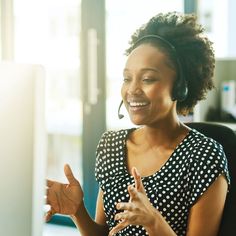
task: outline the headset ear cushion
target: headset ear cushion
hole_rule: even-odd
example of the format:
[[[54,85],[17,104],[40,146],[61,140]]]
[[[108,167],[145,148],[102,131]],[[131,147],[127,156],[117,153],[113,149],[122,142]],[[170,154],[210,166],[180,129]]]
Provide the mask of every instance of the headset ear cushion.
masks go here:
[[[180,78],[182,79],[177,80],[174,85],[172,93],[172,100],[175,101],[177,101],[175,100],[182,102],[180,101],[184,101],[187,97],[188,93],[188,88],[186,80],[184,78]]]

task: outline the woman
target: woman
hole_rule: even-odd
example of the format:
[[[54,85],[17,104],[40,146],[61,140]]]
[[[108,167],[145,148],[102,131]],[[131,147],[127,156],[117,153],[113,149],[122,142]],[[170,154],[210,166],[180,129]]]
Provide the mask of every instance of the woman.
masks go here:
[[[212,80],[215,62],[213,50],[210,41],[202,35],[203,31],[202,27],[196,23],[196,18],[192,15],[183,15],[176,13],[155,15],[149,22],[138,29],[133,35],[127,53],[127,60],[124,70],[124,80],[121,91],[122,99],[131,120],[138,128],[104,132],[98,145],[95,174],[100,187],[97,202],[96,218],[95,222],[90,218],[83,204],[83,192],[78,181],[74,178],[69,166],[65,165],[65,171],[69,184],[63,184],[48,180],[47,201],[51,208],[47,215],[48,221],[54,213],[67,214],[71,216],[83,236],[126,235],[139,235],[162,236],[166,235],[209,236],[217,235],[223,210],[229,182],[227,163],[222,147],[219,143],[188,127],[179,120],[178,114],[185,115],[191,111],[198,101],[204,99],[206,92],[214,87]]]

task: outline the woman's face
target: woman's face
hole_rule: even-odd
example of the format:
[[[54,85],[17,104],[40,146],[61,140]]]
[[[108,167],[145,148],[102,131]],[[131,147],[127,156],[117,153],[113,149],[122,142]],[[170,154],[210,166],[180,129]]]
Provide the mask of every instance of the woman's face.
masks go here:
[[[155,123],[170,117],[175,114],[176,108],[176,102],[172,102],[171,93],[176,74],[175,70],[171,66],[166,55],[156,47],[146,44],[142,44],[134,49],[129,55],[123,72],[124,80],[121,91],[123,100],[132,122],[137,125],[155,125]]]

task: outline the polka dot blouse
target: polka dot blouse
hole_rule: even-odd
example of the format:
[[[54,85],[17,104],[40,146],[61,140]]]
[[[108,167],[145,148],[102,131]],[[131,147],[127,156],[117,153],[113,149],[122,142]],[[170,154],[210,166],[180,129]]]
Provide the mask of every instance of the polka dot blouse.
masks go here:
[[[229,184],[229,176],[227,166],[227,161],[221,145],[212,139],[208,138],[194,129],[192,129],[180,144],[176,148],[168,160],[159,171],[150,176],[142,177],[142,181],[151,204],[161,213],[178,236],[186,235],[187,222],[189,213],[191,207],[219,175],[224,174]],[[114,216],[118,212],[115,207],[118,202],[129,202],[129,195],[127,191],[127,186],[134,183],[133,178],[128,172],[126,164],[126,141],[129,135],[134,129],[127,129],[125,130],[105,132],[99,142],[96,153],[96,159],[95,176],[103,192],[104,209],[110,231],[118,222],[114,220]],[[141,236],[148,235],[142,226],[134,226],[130,225],[116,234],[120,236]]]

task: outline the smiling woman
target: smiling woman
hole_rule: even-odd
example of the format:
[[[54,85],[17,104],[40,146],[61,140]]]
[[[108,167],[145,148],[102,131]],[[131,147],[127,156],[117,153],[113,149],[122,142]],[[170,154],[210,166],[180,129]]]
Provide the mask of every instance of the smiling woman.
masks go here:
[[[215,61],[211,42],[204,36],[202,27],[198,24],[194,15],[172,12],[165,14],[157,14],[135,31],[131,38],[130,45],[127,51],[127,58],[124,69],[124,81],[121,89],[122,99],[128,112],[131,121],[138,127],[125,129],[105,131],[97,145],[95,174],[99,187],[95,221],[88,215],[83,198],[84,194],[79,182],[73,175],[70,168],[67,164],[64,169],[69,185],[53,181],[48,181],[47,202],[52,206],[48,212],[47,219],[56,213],[67,214],[71,216],[83,236],[95,235],[100,236],[108,235],[131,236],[135,235],[164,236],[216,236],[219,228],[224,207],[228,186],[230,182],[226,157],[221,144],[194,129],[190,128],[179,120],[178,114],[187,114],[199,100],[203,99],[207,91],[214,87],[212,79]]]

